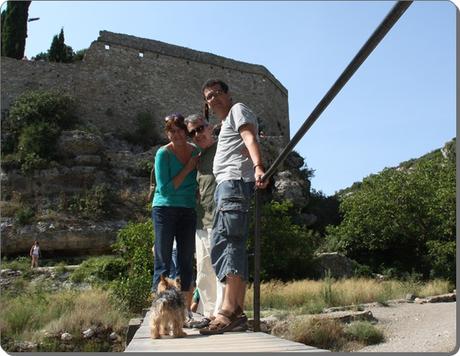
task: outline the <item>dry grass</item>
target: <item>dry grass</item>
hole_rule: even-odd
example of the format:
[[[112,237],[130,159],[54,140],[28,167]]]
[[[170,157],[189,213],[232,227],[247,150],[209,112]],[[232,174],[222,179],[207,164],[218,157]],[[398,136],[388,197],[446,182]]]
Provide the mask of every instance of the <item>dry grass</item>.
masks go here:
[[[405,298],[406,294],[412,293],[418,296],[426,296],[447,293],[452,289],[452,285],[447,281],[439,280],[423,283],[416,281],[381,281],[365,278],[351,278],[338,280],[326,279],[321,281],[305,280],[285,283],[277,281],[272,281],[261,284],[261,309],[283,309],[298,313],[318,312],[324,307],[352,305],[374,302],[385,302],[392,299]],[[246,309],[252,309],[253,301],[253,291],[252,286],[247,291],[245,303]]]
[[[96,289],[81,291],[65,291],[54,293],[47,292],[38,286],[27,288],[18,296],[3,296],[0,300],[0,307],[2,311],[0,315],[0,331],[3,340],[27,341],[39,342],[43,340],[45,330],[51,333],[69,332],[78,337],[82,331],[92,326],[98,326],[115,331],[123,336],[123,330],[128,322],[128,317],[118,310],[114,305],[107,291]]]
[[[424,297],[438,295],[448,293],[452,291],[453,287],[452,283],[446,280],[434,280],[422,286],[419,293],[420,293],[419,297]]]
[[[73,307],[63,313],[56,319],[54,319],[44,326],[44,329],[52,333],[62,332],[65,331],[71,333],[78,333],[92,326],[101,326],[106,327],[110,326],[114,330],[121,330],[126,324],[126,320],[114,306],[107,291],[93,289],[76,295],[73,303]]]

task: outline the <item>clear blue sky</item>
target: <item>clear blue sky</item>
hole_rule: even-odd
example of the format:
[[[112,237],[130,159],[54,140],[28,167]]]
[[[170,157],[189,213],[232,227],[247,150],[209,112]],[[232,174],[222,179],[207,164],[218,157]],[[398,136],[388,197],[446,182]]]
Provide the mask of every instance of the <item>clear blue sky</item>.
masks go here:
[[[39,21],[29,23],[26,54],[29,58],[49,48],[53,36],[64,26],[66,43],[76,50],[86,48],[97,38],[100,29],[158,40],[251,63],[262,64],[277,77],[289,91],[289,110],[292,136],[395,3],[390,1],[240,2],[128,2],[118,1],[96,2],[33,1],[29,9],[29,17],[40,17]],[[449,1],[415,1],[318,120],[295,149],[305,158],[309,167],[315,169],[312,187],[329,195],[387,167],[391,167],[440,147],[456,135],[456,87],[455,26],[456,6]]]

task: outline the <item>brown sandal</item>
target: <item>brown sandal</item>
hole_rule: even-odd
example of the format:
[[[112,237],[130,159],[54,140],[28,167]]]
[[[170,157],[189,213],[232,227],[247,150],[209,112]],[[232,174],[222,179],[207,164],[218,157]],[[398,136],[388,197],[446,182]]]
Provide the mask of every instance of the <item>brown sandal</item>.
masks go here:
[[[232,331],[237,328],[241,331],[241,326],[246,323],[247,319],[246,315],[242,313],[241,309],[239,308],[233,313],[226,310],[219,310],[218,314],[219,314],[227,318],[230,321],[227,323],[225,323],[216,319],[212,320],[207,327],[199,329],[199,333],[203,335],[208,335],[221,334],[225,332]]]

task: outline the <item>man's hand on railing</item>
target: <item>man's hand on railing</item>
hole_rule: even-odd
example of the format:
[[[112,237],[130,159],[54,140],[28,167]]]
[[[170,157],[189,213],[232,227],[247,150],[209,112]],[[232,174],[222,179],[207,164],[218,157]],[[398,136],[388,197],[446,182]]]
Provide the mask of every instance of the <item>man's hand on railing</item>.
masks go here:
[[[255,182],[257,190],[258,189],[264,189],[267,187],[268,183],[268,179],[264,181],[261,180],[261,179],[265,173],[264,171],[264,167],[261,165],[257,165],[254,167],[255,173],[255,178],[256,182]]]

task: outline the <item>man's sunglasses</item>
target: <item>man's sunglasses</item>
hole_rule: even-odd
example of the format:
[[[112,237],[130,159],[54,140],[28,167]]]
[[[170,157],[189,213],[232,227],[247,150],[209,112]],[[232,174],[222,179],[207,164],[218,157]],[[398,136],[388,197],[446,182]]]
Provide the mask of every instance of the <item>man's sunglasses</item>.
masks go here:
[[[210,101],[214,98],[215,98],[219,96],[224,92],[220,90],[216,90],[216,91],[211,92],[205,97],[205,101],[209,102]]]
[[[203,132],[207,125],[201,125],[197,127],[198,128],[192,129],[192,130],[188,132],[189,136],[193,138],[196,134],[201,133]]]

